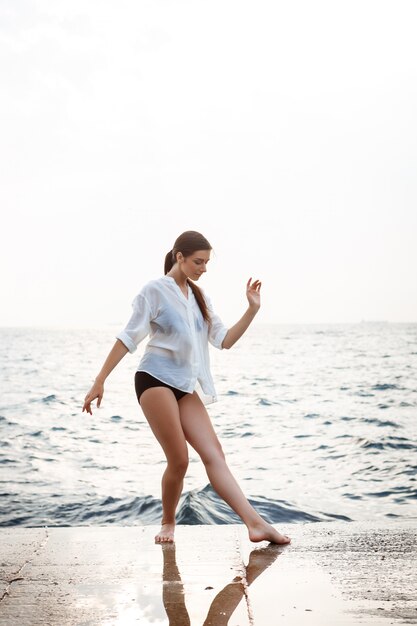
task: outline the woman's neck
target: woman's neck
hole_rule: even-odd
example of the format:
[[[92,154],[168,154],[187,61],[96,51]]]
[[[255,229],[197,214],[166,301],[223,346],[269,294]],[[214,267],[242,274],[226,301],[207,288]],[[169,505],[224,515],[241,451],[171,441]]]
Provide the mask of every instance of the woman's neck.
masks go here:
[[[169,276],[173,278],[176,282],[183,292],[187,293],[188,291],[188,281],[187,277],[183,273],[179,271],[175,271],[175,269],[174,269],[167,273],[167,276]]]

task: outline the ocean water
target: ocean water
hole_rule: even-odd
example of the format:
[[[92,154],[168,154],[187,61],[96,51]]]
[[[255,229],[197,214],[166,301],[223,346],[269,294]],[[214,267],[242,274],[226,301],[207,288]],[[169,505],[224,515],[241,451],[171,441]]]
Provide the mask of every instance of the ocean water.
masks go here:
[[[417,324],[364,323],[336,325],[253,326],[231,351],[211,350],[212,368],[219,400],[207,407],[231,469],[251,503],[271,523],[317,522],[338,519],[346,520],[417,519],[417,487]],[[132,382],[144,345],[133,355],[127,354],[107,380],[101,409],[93,408],[93,416],[81,412],[84,398],[114,341],[119,327],[99,329],[0,328],[0,526],[134,525],[159,523],[161,515],[160,482],[166,460],[138,405]],[[237,523],[240,518],[213,492],[199,456],[190,447],[190,462],[177,514],[179,524]]]

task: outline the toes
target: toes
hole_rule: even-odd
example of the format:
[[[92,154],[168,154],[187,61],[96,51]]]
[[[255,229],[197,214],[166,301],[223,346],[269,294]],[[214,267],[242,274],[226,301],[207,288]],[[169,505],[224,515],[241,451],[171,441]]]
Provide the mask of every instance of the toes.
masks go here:
[[[155,536],[155,543],[173,543],[174,541],[174,537],[172,536],[166,535],[168,536],[162,535],[159,535]]]
[[[173,538],[164,536],[156,536],[155,538],[155,542],[158,543],[160,543],[173,542]]]

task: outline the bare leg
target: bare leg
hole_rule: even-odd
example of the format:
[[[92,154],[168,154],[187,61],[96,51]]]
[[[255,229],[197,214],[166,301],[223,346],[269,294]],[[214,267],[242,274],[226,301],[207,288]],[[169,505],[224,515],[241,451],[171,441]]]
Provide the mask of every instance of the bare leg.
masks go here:
[[[233,581],[224,587],[216,596],[211,603],[210,608],[203,626],[211,626],[214,624],[217,626],[227,626],[231,616],[245,594],[245,588],[242,580],[242,576],[236,576]],[[262,549],[257,548],[251,551],[248,565],[245,569],[245,575],[248,588],[256,578],[261,575],[264,570],[272,564],[280,553],[278,547],[274,545],[269,545]]]
[[[162,589],[163,597],[163,602],[169,621],[169,626],[190,626],[190,618],[185,603],[185,599],[184,586],[182,582],[180,573],[176,561],[175,544],[170,544],[166,543],[162,546],[163,560],[163,585]]]
[[[140,403],[144,414],[152,430],[163,449],[167,459],[167,465],[162,478],[162,500],[163,514],[161,530],[154,538],[157,543],[174,541],[175,519],[175,513],[183,486],[183,481],[188,465],[188,449],[180,420],[178,403],[172,391],[164,387],[154,387],[143,392]]]
[[[180,402],[179,406],[181,422],[186,439],[199,454],[205,466],[211,484],[215,490],[241,518],[247,527],[250,540],[254,542],[265,540],[279,544],[291,543],[289,537],[278,532],[257,513],[246,498],[227,465],[223,451],[206,410],[198,395],[194,393],[193,395],[185,396]]]

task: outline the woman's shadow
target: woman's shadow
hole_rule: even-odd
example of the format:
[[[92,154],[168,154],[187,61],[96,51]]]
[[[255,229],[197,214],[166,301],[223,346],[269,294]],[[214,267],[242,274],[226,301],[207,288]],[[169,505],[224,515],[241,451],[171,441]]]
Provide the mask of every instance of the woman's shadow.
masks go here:
[[[237,576],[216,595],[211,604],[203,626],[227,626],[229,619],[246,593],[246,590],[261,573],[271,565],[282,552],[282,547],[275,544],[270,544],[264,548],[256,548],[250,553],[249,560],[243,576]],[[163,558],[163,602],[169,621],[169,626],[190,626],[190,620],[185,603],[185,597],[183,585],[176,561],[175,543],[162,544]]]

